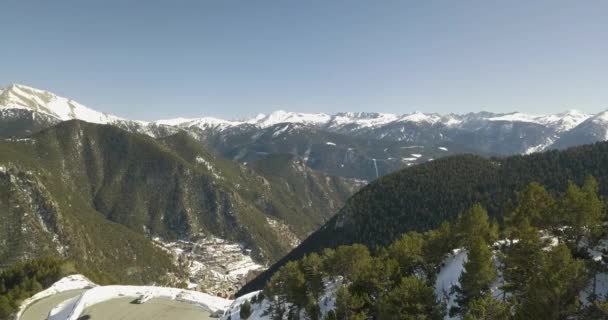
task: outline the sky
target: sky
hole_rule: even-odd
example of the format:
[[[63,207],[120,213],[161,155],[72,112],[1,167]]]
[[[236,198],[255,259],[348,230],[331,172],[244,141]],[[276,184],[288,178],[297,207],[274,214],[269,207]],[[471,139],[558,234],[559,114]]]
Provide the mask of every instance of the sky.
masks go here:
[[[0,86],[18,83],[40,88],[71,98],[92,108],[132,119],[148,120],[181,117],[211,116],[234,119],[281,109],[300,112],[376,111],[401,114],[415,111],[445,113],[463,113],[484,110],[498,112],[552,113],[574,108],[589,112],[598,112],[608,108],[608,1],[519,0],[501,1],[437,1],[279,0],[275,1],[189,0],[158,1],[112,0],[3,0],[0,9]]]

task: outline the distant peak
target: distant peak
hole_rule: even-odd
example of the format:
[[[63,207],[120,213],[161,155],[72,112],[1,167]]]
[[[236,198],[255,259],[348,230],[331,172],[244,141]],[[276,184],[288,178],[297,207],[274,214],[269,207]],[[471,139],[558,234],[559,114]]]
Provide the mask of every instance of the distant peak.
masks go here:
[[[4,90],[0,91],[0,108],[17,109],[28,109],[38,113],[42,113],[53,117],[59,120],[64,121],[76,119],[94,123],[108,123],[120,119],[120,118],[92,110],[70,99],[58,96],[51,92],[16,83],[11,83]]]

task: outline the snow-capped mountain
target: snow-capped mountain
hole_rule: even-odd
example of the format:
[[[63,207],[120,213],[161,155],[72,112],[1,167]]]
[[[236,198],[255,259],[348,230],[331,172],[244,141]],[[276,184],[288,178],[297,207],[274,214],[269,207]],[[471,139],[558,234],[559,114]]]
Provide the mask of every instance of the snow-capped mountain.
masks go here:
[[[82,120],[88,122],[102,124],[108,124],[125,119],[90,109],[79,103],[70,99],[58,96],[50,92],[41,90],[18,84],[12,84],[0,92],[0,109],[4,110],[17,109],[24,109],[47,115],[61,121],[76,119]]]
[[[244,119],[230,120],[211,117],[167,119],[150,122],[129,120],[94,110],[70,99],[58,96],[50,92],[21,85],[11,85],[0,91],[0,136],[21,136],[30,134],[66,120],[77,119],[89,122],[113,125],[132,132],[142,133],[155,137],[163,137],[181,131],[186,131],[203,143],[215,149],[228,158],[243,162],[258,160],[270,153],[291,153],[305,159],[311,167],[331,173],[368,180],[404,166],[415,164],[451,154],[464,152],[485,155],[525,154],[555,148],[561,148],[608,139],[608,113],[590,115],[577,110],[545,115],[534,115],[518,112],[501,114],[488,112],[481,112],[462,114],[443,114],[417,112],[402,114],[368,112],[316,113],[300,113],[281,110]],[[414,158],[408,151],[423,155]]]
[[[561,149],[577,145],[591,143],[608,140],[608,111],[605,111],[588,118],[575,127],[561,135],[557,141],[552,146],[552,147]]]
[[[92,123],[113,125],[132,132],[142,133],[155,137],[165,136],[177,132],[176,128],[159,124],[124,119],[116,116],[91,109],[71,99],[59,96],[50,92],[18,84],[12,84],[0,91],[0,136],[17,136],[30,134],[64,121],[75,120],[80,120]]]
[[[559,132],[565,132],[575,127],[592,116],[581,111],[577,110],[570,110],[561,113],[546,115],[531,115],[517,112],[490,118],[487,120],[494,121],[521,122],[526,122],[540,124],[551,128]]]

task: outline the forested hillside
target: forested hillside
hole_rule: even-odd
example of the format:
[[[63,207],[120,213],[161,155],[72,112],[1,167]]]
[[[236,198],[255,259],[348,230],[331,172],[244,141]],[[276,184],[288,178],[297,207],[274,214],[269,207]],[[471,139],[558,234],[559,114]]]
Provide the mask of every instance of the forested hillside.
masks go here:
[[[162,281],[167,274],[180,275],[169,255],[151,242],[150,237],[159,237],[167,242],[202,235],[209,235],[243,244],[252,250],[257,261],[265,263],[279,259],[292,248],[292,238],[302,239],[328,219],[357,188],[356,181],[330,177],[314,172],[305,166],[295,167],[289,164],[289,159],[283,159],[286,170],[278,172],[263,172],[225,160],[206,150],[184,132],[158,140],[144,135],[134,134],[109,125],[98,125],[77,121],[67,121],[27,138],[2,140],[0,144],[0,259],[4,265],[17,261],[48,255],[59,255],[73,258],[79,266],[110,274],[122,282],[139,282]],[[310,177],[297,191],[286,195],[285,185],[295,174]]]
[[[544,320],[571,319],[606,319],[608,315],[608,287],[605,282],[608,272],[607,253],[606,205],[599,195],[597,181],[589,175],[581,185],[566,182],[562,192],[552,196],[541,184],[533,182],[517,193],[514,201],[506,206],[503,226],[491,219],[483,206],[476,204],[459,213],[453,223],[443,222],[439,228],[424,232],[409,231],[385,247],[376,247],[373,251],[360,244],[344,246],[309,254],[297,261],[288,262],[274,274],[261,293],[245,302],[241,301],[231,308],[229,318],[240,309],[240,314],[254,313],[254,319],[304,318],[311,319],[445,319],[488,320],[532,319]]]
[[[370,248],[388,245],[405,231],[425,231],[437,227],[444,221],[453,221],[458,213],[479,202],[488,210],[489,216],[502,222],[506,203],[513,200],[517,191],[534,181],[541,183],[552,193],[563,192],[569,180],[581,184],[588,175],[594,175],[600,182],[599,192],[603,196],[608,195],[608,166],[608,143],[597,143],[559,151],[553,151],[525,156],[489,159],[471,155],[456,156],[440,159],[391,174],[376,180],[349,199],[343,209],[324,226],[304,241],[301,245],[259,277],[245,286],[241,293],[260,288],[279,267],[292,260],[302,258],[305,254],[340,245],[361,243]]]

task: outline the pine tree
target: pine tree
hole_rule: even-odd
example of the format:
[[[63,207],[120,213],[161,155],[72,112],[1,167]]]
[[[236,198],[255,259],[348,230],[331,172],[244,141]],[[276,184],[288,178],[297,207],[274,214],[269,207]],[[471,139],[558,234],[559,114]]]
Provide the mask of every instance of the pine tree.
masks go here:
[[[11,314],[12,314],[13,310],[12,306],[10,304],[9,300],[7,296],[0,296],[0,319],[8,319]]]
[[[533,226],[537,228],[553,230],[561,225],[561,221],[556,213],[556,206],[555,199],[547,191],[543,186],[536,182],[532,182],[522,191],[517,193],[515,207],[507,213],[505,217],[506,233],[509,235],[517,232],[517,228],[525,218]],[[513,237],[518,238],[515,234]]]
[[[458,308],[456,308],[450,313],[459,313],[463,315],[467,313],[469,303],[474,300],[478,299],[489,293],[491,286],[497,275],[492,258],[493,254],[490,248],[482,237],[472,238],[470,247],[468,250],[467,260],[464,265],[464,270],[459,279],[459,286],[456,288]]]
[[[321,257],[316,253],[312,253],[303,258],[300,263],[301,267],[303,271],[306,283],[307,288],[307,292],[311,294],[315,301],[318,300],[324,289],[323,276],[323,261]]]
[[[366,313],[364,310],[365,301],[362,298],[356,295],[351,293],[347,288],[343,286],[337,291],[336,300],[336,313],[337,319],[343,320],[347,320],[360,318],[361,319],[365,319]]]
[[[601,224],[604,213],[603,203],[597,194],[598,188],[596,180],[592,177],[588,177],[585,181],[582,188],[570,182],[565,192],[560,199],[560,208],[566,224],[565,235],[566,240],[571,249],[575,249],[581,240],[585,239],[591,242],[601,231]]]
[[[530,284],[526,287],[526,291],[522,296],[521,303],[516,309],[516,319],[565,319],[576,314],[580,305],[579,296],[580,291],[588,284],[588,275],[583,262],[573,258],[571,252],[565,245],[562,244],[555,247],[549,252],[545,253],[545,257],[543,265],[538,275],[531,280]]]
[[[428,285],[423,281],[414,276],[411,276],[401,279],[400,284],[394,289],[382,297],[378,303],[378,319],[385,320],[394,320],[434,319],[438,320],[443,319],[445,310],[445,305],[437,303],[433,288]]]
[[[496,299],[490,294],[487,294],[482,297],[474,300],[469,303],[467,313],[464,315],[463,320],[507,320],[511,319],[511,315],[509,305],[503,302]]]
[[[250,302],[247,300],[241,305],[239,314],[241,319],[248,319],[252,313],[251,306]]]
[[[497,238],[496,230],[490,226],[489,217],[487,211],[479,204],[475,204],[469,209],[459,215],[457,221],[455,229],[455,236],[459,244],[467,248],[473,245],[479,236],[487,243],[493,243]]]
[[[505,292],[510,293],[516,300],[519,299],[532,279],[539,275],[543,266],[543,249],[548,245],[547,241],[542,240],[540,233],[536,228],[530,225],[527,218],[523,218],[522,220],[518,221],[519,225],[515,228],[518,239],[505,248],[504,247],[502,259],[502,271],[505,282],[502,288]]]
[[[323,267],[330,275],[340,275],[344,277],[347,282],[355,281],[358,277],[368,271],[372,266],[372,257],[367,247],[358,244],[347,246],[341,246],[332,251],[326,251],[324,255],[328,254],[324,260]]]
[[[425,245],[425,241],[422,234],[415,232],[407,232],[400,239],[396,241],[388,247],[387,252],[388,256],[393,259],[396,260],[399,265],[400,271],[402,276],[406,276],[418,271],[424,270],[423,266],[426,263],[423,254],[423,249]]]

